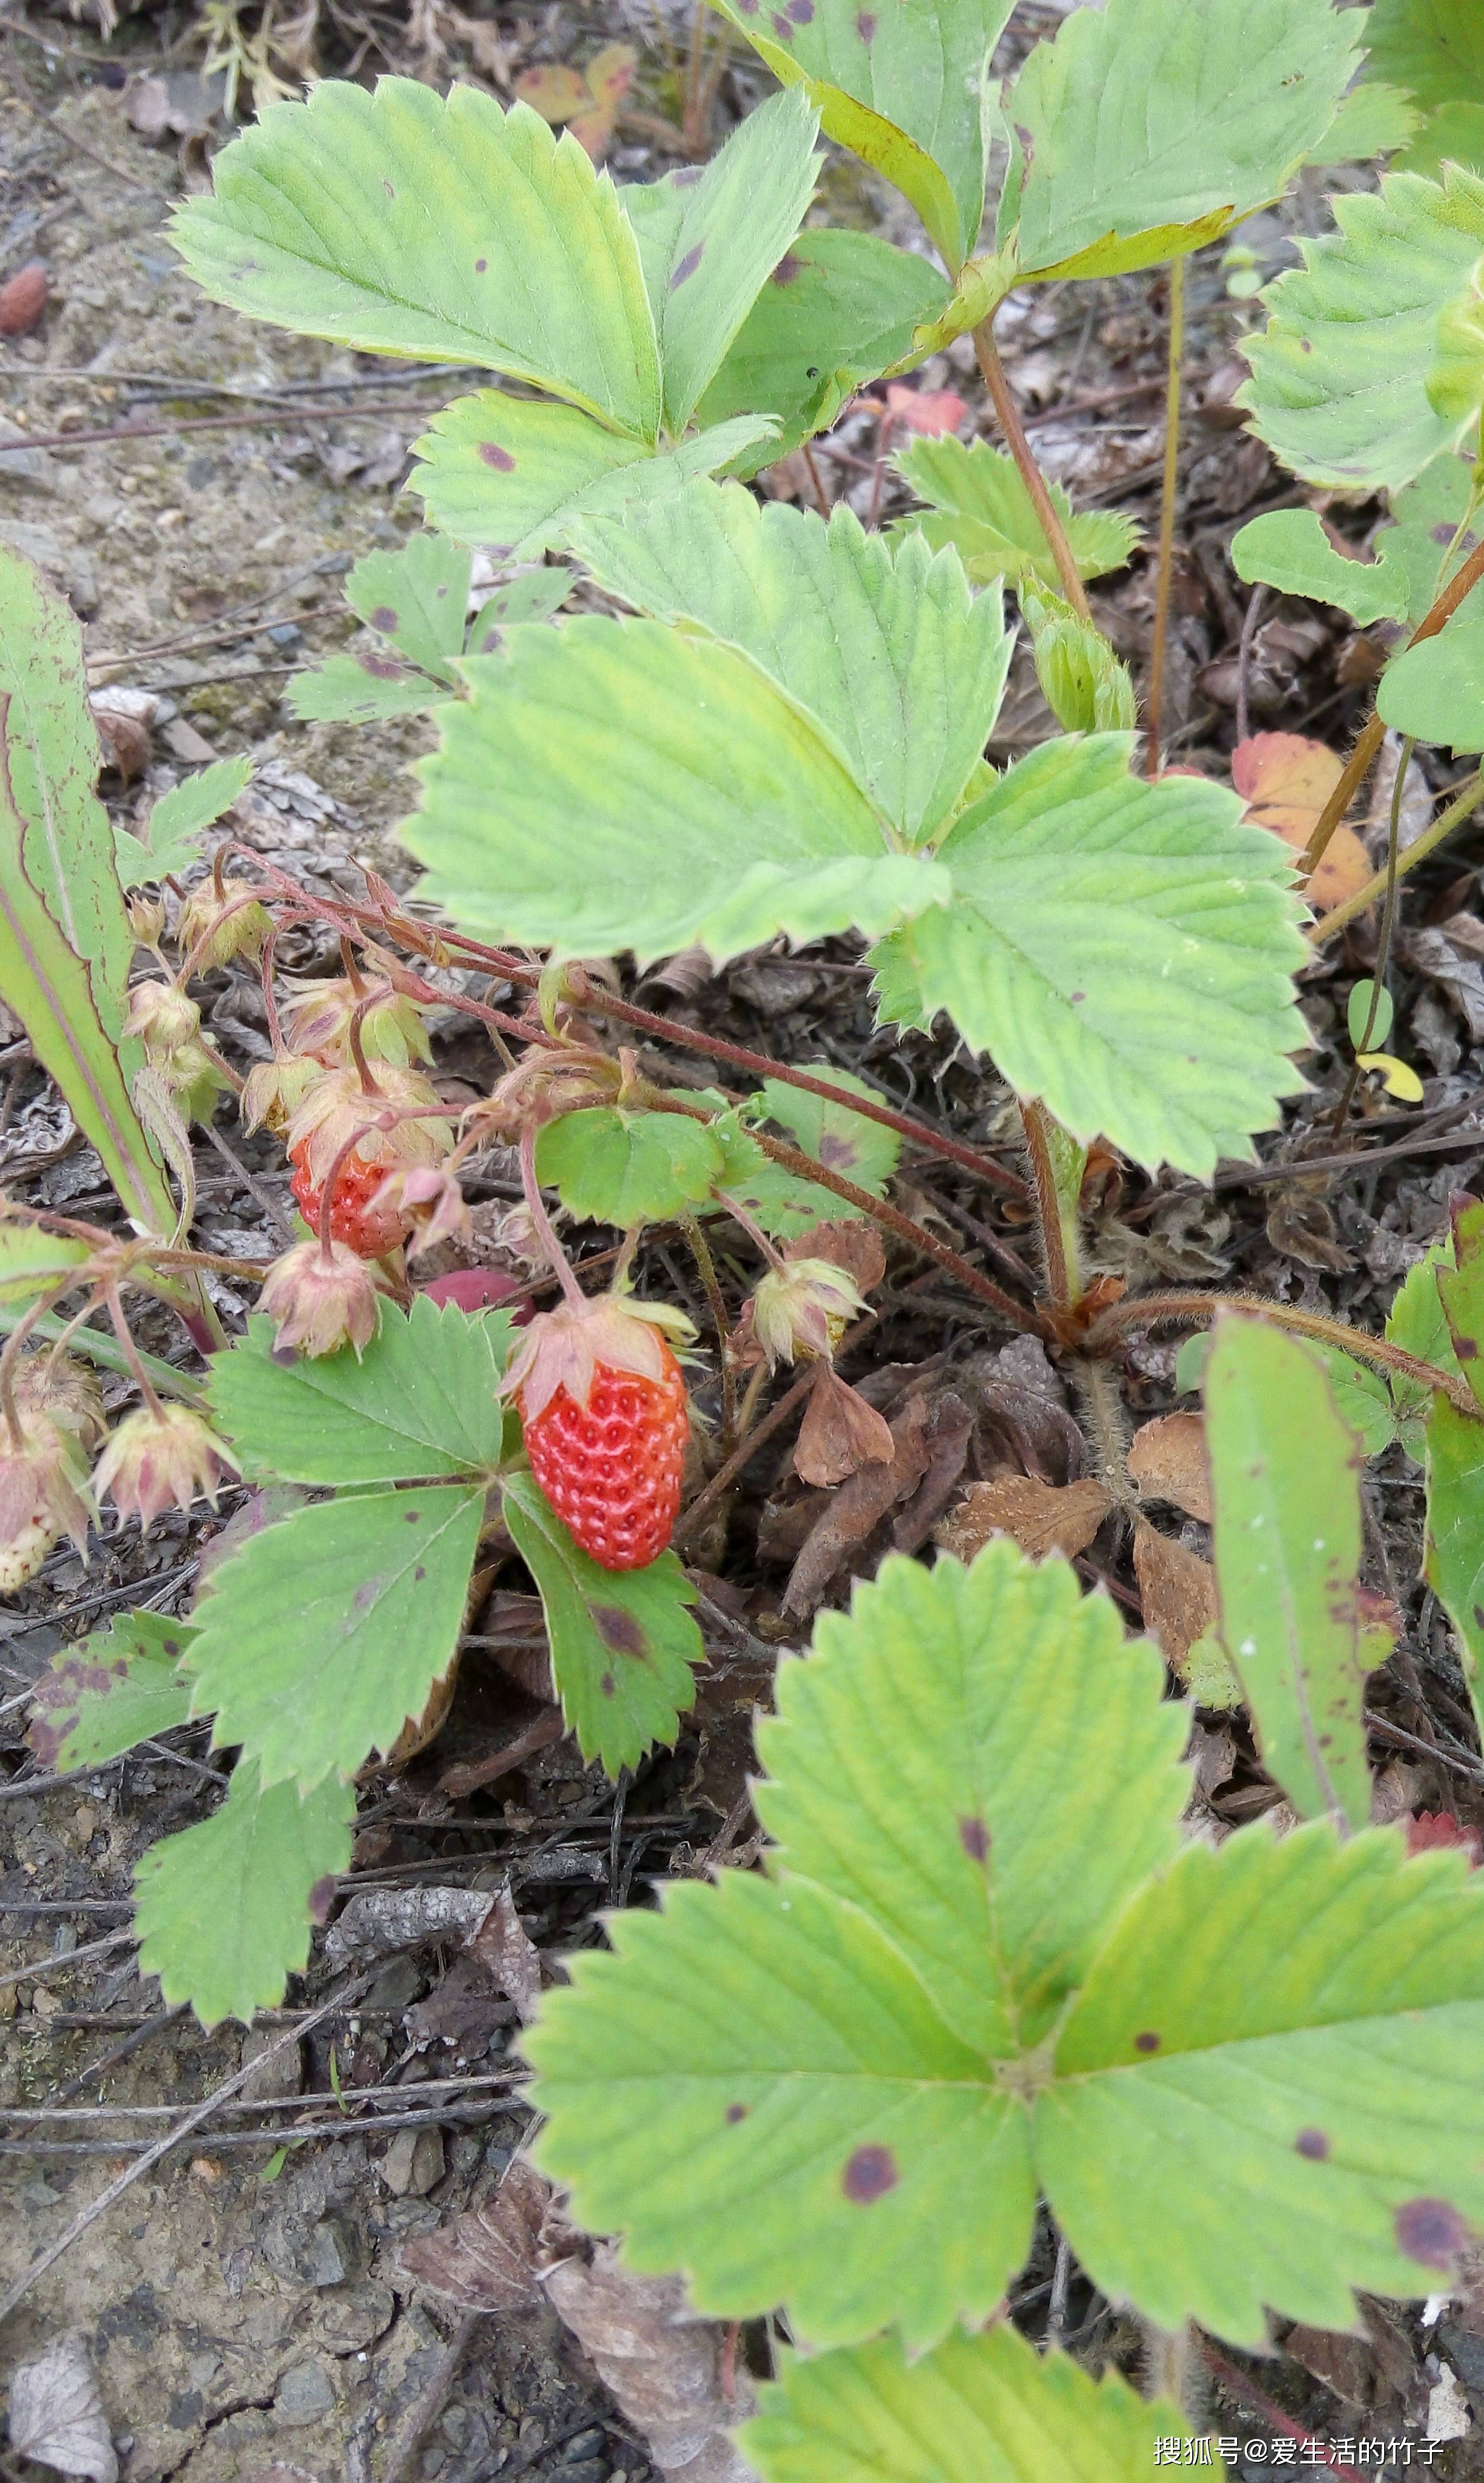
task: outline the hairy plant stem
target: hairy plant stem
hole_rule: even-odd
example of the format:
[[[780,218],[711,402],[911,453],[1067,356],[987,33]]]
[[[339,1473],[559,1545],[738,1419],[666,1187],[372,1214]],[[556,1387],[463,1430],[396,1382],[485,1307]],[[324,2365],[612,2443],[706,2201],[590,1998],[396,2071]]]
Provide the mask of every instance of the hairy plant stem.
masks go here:
[[[1458,1411],[1479,1420],[1484,1414],[1465,1379],[1447,1375],[1392,1345],[1336,1320],[1251,1294],[1206,1294],[1175,1291],[1121,1300],[1100,1315],[1082,1338],[1080,1351],[1092,1357],[1107,1351],[1127,1329],[1144,1325],[1176,1324],[1199,1327],[1211,1322],[1222,1310],[1242,1311],[1338,1348],[1383,1371],[1394,1372],[1445,1395]]]
[[[1157,556],[1156,590],[1146,715],[1146,774],[1152,782],[1160,773],[1162,708],[1173,573],[1175,531],[1178,500],[1181,380],[1184,341],[1184,257],[1177,256],[1169,266],[1169,327],[1163,483]]]
[[[730,1194],[719,1189],[713,1192],[718,1202],[731,1218],[752,1241],[771,1271],[784,1272],[785,1262],[774,1243],[748,1211]]]
[[[587,1299],[555,1234],[543,1200],[535,1163],[536,1129],[529,1121],[522,1131],[519,1145],[519,1167],[525,1202],[535,1235],[561,1287],[563,1295],[569,1305],[580,1311],[587,1309]]]
[[[164,1420],[164,1410],[141,1357],[127,1322],[117,1286],[111,1284],[104,1289],[103,1297],[118,1341],[133,1380],[147,1410],[159,1420]]]
[[[1404,738],[1393,781],[1389,822],[1385,901],[1375,962],[1372,969],[1370,998],[1363,1034],[1354,1047],[1354,1058],[1330,1128],[1332,1140],[1339,1140],[1362,1073],[1362,1057],[1370,1052],[1384,984],[1395,918],[1401,801],[1414,746],[1413,737]]]
[[[978,365],[1008,445],[1049,546],[1067,601],[1082,620],[1091,623],[1091,613],[1083,584],[1064,528],[1054,507],[1047,482],[1033,455],[993,334],[993,315],[974,328],[973,338]]]
[[[947,1244],[889,1204],[794,1147],[754,1129],[748,1134],[763,1153],[790,1172],[827,1189],[937,1264],[1018,1331],[1047,1337],[1053,1333],[1043,1316],[1019,1304]],[[688,1103],[643,1081],[638,1081],[645,1106],[704,1121],[714,1117],[707,1106]]]
[[[1081,1295],[1078,1275],[1069,1250],[1060,1191],[1052,1152],[1048,1114],[1037,1100],[1020,1100],[1020,1109],[1034,1184],[1034,1202],[1040,1226],[1047,1288],[1053,1309],[1062,1313],[1074,1309]]]
[[[1321,812],[1298,866],[1303,881],[1307,884],[1384,743],[1386,726],[1374,711],[1360,736],[1339,780]],[[1442,590],[1408,644],[1413,647],[1438,635],[1484,574],[1484,545],[1481,541],[1451,581]]]
[[[1320,947],[1387,892],[1389,880],[1399,880],[1424,860],[1459,826],[1471,816],[1484,793],[1484,771],[1476,771],[1435,821],[1396,860],[1393,873],[1390,868],[1374,874],[1362,888],[1309,927],[1306,937],[1312,947]],[[1402,779],[1402,770],[1398,769],[1398,785]]]

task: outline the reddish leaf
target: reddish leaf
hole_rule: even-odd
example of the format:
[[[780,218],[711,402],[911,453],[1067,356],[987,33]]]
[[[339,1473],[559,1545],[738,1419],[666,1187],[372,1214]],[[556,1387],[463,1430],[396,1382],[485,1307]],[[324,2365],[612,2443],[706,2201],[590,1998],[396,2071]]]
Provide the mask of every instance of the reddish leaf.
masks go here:
[[[1344,762],[1323,743],[1293,734],[1264,732],[1238,744],[1232,757],[1232,788],[1247,801],[1251,820],[1275,832],[1296,855],[1303,851],[1324,806],[1341,777]],[[1309,902],[1321,914],[1351,896],[1372,876],[1371,860],[1355,831],[1342,824],[1337,828],[1307,891]]]
[[[1450,1813],[1435,1814],[1420,1811],[1405,1823],[1409,1855],[1441,1848],[1462,1848],[1470,1854],[1471,1868],[1479,1868],[1484,1859],[1484,1839],[1477,1829],[1466,1826]]]

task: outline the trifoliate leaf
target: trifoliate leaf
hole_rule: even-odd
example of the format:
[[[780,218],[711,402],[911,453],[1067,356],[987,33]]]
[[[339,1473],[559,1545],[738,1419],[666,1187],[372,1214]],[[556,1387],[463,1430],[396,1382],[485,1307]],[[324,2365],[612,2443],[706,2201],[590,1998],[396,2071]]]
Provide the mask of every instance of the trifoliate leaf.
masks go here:
[[[1065,1563],[1035,1569],[1002,1540],[967,1571],[945,1560],[931,1573],[894,1557],[856,1597],[852,1616],[821,1627],[816,1657],[780,1669],[778,1721],[767,1728],[767,1820],[785,1847],[767,1881],[740,1873],[669,1891],[663,1915],[624,1914],[613,1924],[616,1957],[573,1960],[573,1988],[548,2006],[528,2048],[541,2075],[544,2162],[575,2190],[580,2215],[626,2230],[633,2265],[687,2267],[699,2305],[788,2299],[800,2331],[818,2342],[863,2336],[894,2317],[912,2344],[941,2336],[958,2311],[983,2317],[1028,2247],[1035,2186],[1024,2106],[993,2065],[1017,2059],[1020,2011],[1037,2041],[1083,1972],[1100,1930],[1143,1874],[1174,1855],[1183,1792],[1179,1714],[1159,1699],[1164,1669],[1153,1648],[1124,1648],[1113,1609],[1079,1597]]]
[[[1159,262],[1213,239],[1237,219],[1283,193],[1291,174],[1327,130],[1356,63],[1354,18],[1310,0],[1258,0],[1234,13],[1228,0],[1108,0],[1104,11],[1076,10],[1051,41],[1038,43],[1019,74],[1004,108],[1024,161],[1016,233],[1021,274],[1108,276]]]
[[[838,503],[829,521],[778,501],[763,507],[742,487],[697,481],[667,503],[578,529],[576,551],[607,591],[655,618],[696,627],[745,651],[785,693],[817,717],[846,756],[853,773],[893,827],[912,844],[926,841],[950,815],[994,727],[1013,649],[995,595],[972,598],[956,553],[930,554],[921,538],[908,537],[894,548]]]
[[[790,1134],[800,1148],[830,1168],[880,1196],[895,1170],[900,1153],[900,1136],[885,1125],[850,1109],[847,1102],[835,1105],[780,1080],[764,1080],[759,1096],[765,1115]],[[877,1103],[883,1099],[866,1082],[828,1062],[805,1062],[797,1064],[808,1075],[838,1087],[845,1098],[854,1092]]]
[[[888,9],[861,8],[852,0],[798,0],[761,17],[755,0],[718,0],[725,13],[782,82],[804,82],[826,135],[853,151],[910,200],[949,268],[956,270],[973,248],[983,220],[988,144],[993,124],[983,103],[990,58],[1013,8],[1013,0],[895,0]]]
[[[1185,2425],[1168,2403],[1146,2403],[1114,2375],[1096,2385],[1073,2360],[1057,2352],[1043,2358],[1006,2322],[972,2337],[951,2336],[930,2354],[911,2361],[893,2338],[811,2358],[785,2357],[779,2383],[761,2390],[761,2411],[738,2435],[740,2447],[765,2483],[1148,2483],[1157,2445],[1184,2442]]]
[[[372,723],[429,710],[451,694],[444,683],[379,651],[368,649],[359,654],[333,654],[323,664],[293,676],[286,686],[285,703],[299,721]]]
[[[635,1765],[653,1745],[674,1746],[681,1716],[695,1703],[695,1667],[705,1659],[701,1632],[688,1608],[697,1594],[672,1551],[636,1571],[605,1570],[581,1550],[529,1474],[517,1471],[505,1483],[503,1504],[506,1527],[538,1586],[545,1615],[554,1683],[568,1726],[576,1734],[584,1761],[599,1760],[611,1777]]]
[[[407,1491],[363,1490],[292,1511],[249,1539],[213,1574],[210,1591],[196,1610],[201,1633],[187,1651],[197,1715],[216,1710],[216,1747],[241,1746],[270,1785],[290,1777],[307,1792],[332,1774],[350,1776],[372,1750],[389,1751],[407,1721],[422,1715],[434,1684],[446,1672],[455,1653],[485,1506],[484,1489],[447,1486]]]
[[[1379,1455],[1398,1434],[1397,1417],[1391,1390],[1379,1372],[1338,1348],[1319,1348],[1334,1403],[1342,1424],[1359,1437],[1365,1456]]]
[[[1407,92],[1420,110],[1421,124],[1402,159],[1406,168],[1434,174],[1444,157],[1484,171],[1484,26],[1472,0],[1376,0],[1366,21],[1367,79],[1383,80]]]
[[[475,614],[467,628],[466,647],[467,653],[494,653],[502,642],[501,634],[506,627],[543,623],[553,616],[573,589],[573,573],[562,567],[537,567],[516,574],[494,589]]]
[[[1376,540],[1377,556],[1388,555],[1406,572],[1408,582],[1407,620],[1413,628],[1424,618],[1444,583],[1476,547],[1481,537],[1468,520],[1472,475],[1471,460],[1451,454],[1440,455],[1417,479],[1392,497],[1392,522],[1380,527]],[[1471,589],[1460,610],[1471,615],[1484,608],[1483,582]]]
[[[893,459],[899,472],[917,497],[931,504],[934,513],[901,521],[923,533],[935,550],[950,544],[958,549],[969,577],[981,585],[1000,575],[1014,583],[1034,580],[1050,593],[1059,591],[1059,574],[1047,537],[1013,459],[979,441],[967,448],[953,437],[916,441]],[[1125,566],[1140,538],[1136,522],[1118,512],[1075,512],[1062,486],[1051,480],[1047,488],[1081,576],[1090,578]]]
[[[600,1220],[625,1230],[638,1223],[670,1220],[706,1200],[724,1173],[725,1154],[705,1123],[674,1113],[623,1109],[603,1106],[568,1113],[545,1125],[538,1134],[536,1162],[540,1183],[557,1188],[568,1211],[580,1220]]]
[[[26,1739],[35,1756],[45,1767],[64,1770],[102,1763],[188,1721],[191,1687],[178,1669],[180,1657],[196,1632],[188,1624],[147,1612],[119,1615],[77,1645],[59,1652],[35,1684],[35,1710]]]
[[[1022,613],[1031,630],[1033,655],[1042,691],[1064,732],[1132,732],[1137,726],[1137,704],[1129,668],[1117,658],[1106,637],[1092,624],[1084,621],[1060,597],[1036,590],[1024,579],[1019,588]]]
[[[417,1295],[407,1313],[384,1301],[377,1334],[358,1359],[348,1352],[280,1364],[273,1357],[274,1322],[254,1316],[246,1338],[211,1362],[211,1407],[249,1474],[311,1484],[388,1483],[487,1471],[499,1462],[506,1420],[493,1397],[509,1352],[510,1323],[502,1312],[477,1318]]]
[[[1358,85],[1345,96],[1326,133],[1307,156],[1307,163],[1323,169],[1350,163],[1369,163],[1375,156],[1406,147],[1423,125],[1424,116],[1400,88],[1377,82]],[[1418,165],[1408,153],[1406,169],[1434,170],[1434,165]]]
[[[947,877],[936,863],[888,851],[886,825],[832,741],[742,654],[647,622],[579,618],[555,630],[516,632],[504,655],[464,659],[469,699],[444,711],[442,748],[420,764],[425,806],[404,829],[405,841],[430,872],[423,893],[464,926],[581,956],[631,948],[649,958],[700,942],[719,960],[761,944],[779,932],[806,941],[852,926],[869,932],[947,895]]]
[[[857,230],[821,228],[802,231],[765,281],[721,368],[700,401],[698,419],[712,425],[746,412],[769,413],[783,426],[778,442],[736,461],[739,472],[782,454],[829,422],[855,386],[914,360],[914,332],[936,321],[946,309],[950,288],[925,258]]]
[[[464,652],[465,615],[472,565],[469,553],[437,535],[418,532],[395,552],[372,551],[358,561],[347,575],[344,592],[347,603],[361,620],[392,643],[412,664],[451,684],[456,681],[451,661]]]
[[[1374,562],[1347,557],[1338,552],[1312,509],[1290,509],[1265,513],[1240,529],[1232,542],[1232,558],[1238,576],[1248,583],[1261,581],[1285,594],[1296,594],[1343,609],[1364,627],[1383,618],[1404,619],[1409,603],[1406,571],[1381,547]]]
[[[208,2030],[228,2016],[250,2023],[258,2009],[281,2001],[288,1974],[302,1970],[308,1958],[313,1892],[349,1868],[356,1800],[354,1786],[333,1775],[305,1796],[291,1782],[261,1788],[256,1766],[244,1758],[234,1771],[225,1801],[210,1818],[151,1847],[135,1869],[140,1968],[156,1976],[168,2006],[188,2002]]]
[[[1127,737],[1107,734],[1046,744],[1017,764],[953,826],[939,854],[953,875],[954,902],[916,919],[875,950],[881,1016],[924,1028],[945,1009],[969,1044],[988,1053],[1018,1093],[1043,1099],[1055,1119],[1084,1142],[1099,1135],[1151,1168],[1164,1161],[1206,1178],[1219,1155],[1250,1156],[1250,1134],[1274,1122],[1280,1099],[1302,1089],[1289,1055],[1307,1040],[1293,1002],[1292,974],[1304,955],[1283,844],[1241,820],[1238,800],[1217,785],[1170,776],[1152,786],[1131,776]]]
[[[243,756],[219,761],[188,777],[153,804],[144,840],[116,825],[114,835],[119,880],[125,891],[187,869],[199,858],[199,837],[232,806],[251,779],[252,762]]]
[[[1484,608],[1476,605],[1454,615],[1438,635],[1403,650],[1389,665],[1377,687],[1376,706],[1379,716],[1398,734],[1461,752],[1484,752]]]
[[[1466,1681],[1476,1718],[1484,1722],[1484,1703],[1480,1691],[1480,1669],[1484,1662],[1484,1425],[1458,1410],[1447,1397],[1437,1394],[1426,1422],[1427,1531],[1425,1575],[1457,1631]]]
[[[500,557],[533,558],[544,547],[565,544],[574,523],[585,515],[617,513],[634,502],[668,496],[693,476],[722,467],[772,434],[766,416],[739,416],[657,454],[569,408],[486,390],[455,400],[412,446],[419,460],[410,486],[423,498],[431,522],[460,542],[496,549]]]
[[[572,137],[558,138],[528,105],[504,113],[488,93],[456,84],[445,98],[412,79],[382,78],[374,93],[330,78],[312,87],[305,102],[274,103],[213,162],[214,196],[191,198],[178,209],[172,234],[197,280],[211,298],[278,326],[375,352],[473,364],[550,391],[641,441],[657,438],[662,404],[657,345],[634,236],[612,187]]]
[[[763,285],[797,232],[812,197],[819,159],[813,151],[819,119],[806,91],[796,88],[771,98],[738,124],[715,157],[699,172],[689,167],[652,185],[628,191],[623,201],[635,230],[660,346],[666,425],[673,434],[683,432]]]
[[[1287,468],[1311,481],[1355,490],[1397,489],[1456,442],[1462,425],[1443,419],[1428,399],[1426,386],[1440,314],[1465,290],[1484,244],[1484,183],[1455,167],[1445,167],[1442,184],[1397,172],[1383,178],[1379,195],[1355,193],[1336,199],[1337,231],[1304,244],[1306,265],[1285,273],[1264,294],[1270,324],[1244,346],[1254,374],[1237,395],[1252,415],[1252,428]]]
[[[1321,1354],[1302,1340],[1254,1319],[1222,1318],[1203,1381],[1214,1512],[1213,1548],[1223,1641],[1253,1717],[1262,1762],[1301,1817],[1336,1816],[1360,1829],[1369,1817],[1371,1784],[1364,1726],[1365,1682],[1378,1656],[1358,1598],[1362,1539],[1359,1441],[1338,1414]]]
[[[894,2321],[909,2351],[986,2316],[1028,2249],[1038,2186],[1093,2283],[1175,2330],[1188,2317],[1246,2343],[1265,2337],[1264,2309],[1335,2328],[1354,2318],[1351,2286],[1400,2294],[1452,2263],[1484,2210],[1484,2109],[1473,2064],[1484,2022],[1484,1907],[1459,1854],[1408,1858],[1395,1830],[1364,1830],[1342,1846],[1325,1822],[1277,1840],[1261,1826],[1177,1851],[1179,1727],[1154,1649],[1120,1646],[1115,1617],[1097,1600],[1081,1608],[1064,1564],[1034,1568],[1001,1540],[965,1573],[948,1561],[927,1575],[889,1560],[807,1664],[782,1666],[758,1804],[784,1841],[764,1877],[735,1871],[612,1921],[613,1954],[579,1953],[526,2041],[546,2123],[537,2151],[588,2225],[623,2233],[637,2269],[682,2268],[699,2309],[740,2318],[782,2300],[796,2333],[819,2344],[858,2342]]]
[[[1216,2333],[1256,2343],[1266,2334],[1263,2305],[1327,2328],[1354,2320],[1350,2287],[1406,2296],[1451,2264],[1484,2205],[1474,2129],[1484,2126],[1472,2068],[1473,2029],[1484,2020],[1484,1910],[1461,1856],[1407,1858],[1395,1830],[1365,1830],[1341,1845],[1328,1822],[1316,1822],[1277,1842],[1260,1826],[1233,1834],[1218,1852],[1194,1842],[1130,1903],[1093,1965],[1058,2041],[1054,2079],[1036,2106],[1037,2159],[1054,2213],[1076,2256],[1106,2293],[1132,2300],[1163,2326],[1192,2313]],[[1216,2161],[1200,2144],[1221,2129]]]

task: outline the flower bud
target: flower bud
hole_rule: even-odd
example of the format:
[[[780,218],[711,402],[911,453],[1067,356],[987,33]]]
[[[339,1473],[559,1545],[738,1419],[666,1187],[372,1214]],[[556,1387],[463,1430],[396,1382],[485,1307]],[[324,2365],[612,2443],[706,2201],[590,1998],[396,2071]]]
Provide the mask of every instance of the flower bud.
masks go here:
[[[804,1258],[766,1272],[751,1299],[753,1332],[771,1369],[796,1359],[830,1360],[847,1325],[869,1307],[856,1281],[839,1267],[824,1259]]]
[[[225,876],[219,894],[214,877],[207,876],[185,899],[175,926],[175,941],[184,958],[190,958],[193,975],[225,966],[238,956],[258,956],[272,927],[270,915],[248,880]]]
[[[0,1594],[12,1594],[35,1576],[65,1533],[86,1558],[89,1525],[96,1511],[88,1481],[88,1452],[101,1431],[101,1408],[90,1375],[64,1361],[49,1371],[49,1356],[39,1354],[24,1357],[12,1378],[18,1431],[0,1417]]]
[[[445,1167],[403,1164],[394,1166],[370,1202],[371,1211],[411,1218],[414,1233],[406,1247],[410,1259],[429,1250],[445,1239],[468,1239],[471,1229],[470,1215],[456,1175]]]
[[[278,1323],[275,1355],[286,1355],[297,1349],[312,1359],[331,1353],[349,1342],[358,1355],[377,1331],[380,1287],[376,1268],[337,1241],[323,1248],[318,1239],[292,1246],[270,1269],[259,1297],[258,1309]]]
[[[250,1134],[264,1125],[277,1135],[286,1132],[291,1118],[315,1081],[325,1074],[322,1062],[305,1055],[282,1055],[253,1065],[247,1076],[239,1102],[243,1125]]]
[[[153,979],[135,984],[130,991],[128,1011],[122,1030],[123,1037],[143,1039],[150,1058],[161,1062],[199,1036],[200,1011],[196,1002],[175,983]]]
[[[145,1406],[126,1417],[112,1433],[93,1475],[95,1491],[112,1499],[121,1520],[135,1515],[145,1529],[169,1506],[188,1510],[199,1495],[213,1504],[225,1473],[238,1464],[201,1414],[182,1404]]]
[[[41,1422],[50,1422],[76,1441],[82,1453],[91,1453],[104,1437],[106,1425],[99,1387],[93,1373],[67,1355],[40,1351],[23,1355],[12,1378],[14,1400],[23,1429]]]
[[[352,1059],[348,1031],[358,1007],[367,1000],[368,987],[342,976],[305,984],[286,1011],[286,1029],[297,1051],[318,1055],[325,1061],[343,1065]],[[403,994],[387,989],[369,1001],[358,1024],[363,1057],[406,1070],[415,1060],[431,1061],[432,1048],[418,1004]]]
[[[164,900],[159,896],[147,897],[137,892],[129,897],[127,908],[129,924],[137,944],[151,948],[156,948],[163,934],[166,916]]]
[[[618,1063],[597,1050],[574,1045],[551,1049],[532,1047],[514,1069],[497,1081],[488,1099],[477,1109],[478,1124],[492,1137],[517,1141],[527,1127],[538,1127],[571,1110],[615,1100],[623,1074]]]

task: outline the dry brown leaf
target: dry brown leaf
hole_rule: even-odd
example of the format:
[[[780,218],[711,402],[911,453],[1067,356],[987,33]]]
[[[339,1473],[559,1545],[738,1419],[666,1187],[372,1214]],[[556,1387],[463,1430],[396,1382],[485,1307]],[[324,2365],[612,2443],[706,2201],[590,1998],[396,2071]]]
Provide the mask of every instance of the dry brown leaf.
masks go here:
[[[16,2367],[10,2378],[9,2443],[16,2455],[49,2466],[65,2474],[91,2477],[93,2483],[117,2483],[119,2470],[85,2335],[73,2329],[59,2336],[37,2360]]]
[[[1343,761],[1326,745],[1296,734],[1264,732],[1239,743],[1232,755],[1232,788],[1247,801],[1250,820],[1276,833],[1296,855],[1302,853],[1324,806],[1343,773]],[[1336,830],[1306,892],[1309,903],[1321,914],[1351,896],[1373,876],[1371,861],[1358,834],[1342,823]]]
[[[459,1887],[424,1885],[402,1888],[375,1887],[354,1893],[327,1936],[326,1954],[331,1964],[342,1967],[434,1943],[463,1945],[478,1932],[490,1909],[489,1892]]]
[[[926,1438],[928,1463],[921,1481],[893,1522],[892,1538],[894,1548],[911,1556],[921,1549],[941,1517],[962,1476],[975,1422],[971,1408],[954,1389],[942,1389],[931,1399]]]
[[[480,2206],[452,2218],[435,2230],[409,2240],[400,2251],[400,2267],[421,2286],[466,2309],[484,2311],[507,2311],[535,2308],[542,2298],[536,2273],[542,2227],[551,2201],[550,2187],[527,2161],[514,2158],[493,2194]]]
[[[867,1465],[888,1463],[893,1455],[893,1434],[888,1422],[829,1367],[821,1365],[806,1409],[794,1455],[795,1468],[805,1482],[819,1486],[839,1484]]]
[[[1145,1423],[1134,1435],[1127,1452],[1127,1468],[1142,1496],[1171,1503],[1191,1516],[1207,1523],[1214,1517],[1203,1417],[1193,1412],[1178,1412]]]
[[[1134,1526],[1133,1563],[1143,1604],[1145,1625],[1175,1670],[1179,1671],[1192,1644],[1216,1626],[1217,1605],[1214,1571],[1208,1562],[1141,1520]]]
[[[930,1410],[924,1396],[912,1395],[890,1424],[892,1455],[889,1463],[866,1465],[837,1489],[816,1521],[795,1563],[784,1593],[782,1609],[790,1615],[807,1615],[818,1606],[838,1569],[866,1540],[890,1508],[916,1489],[928,1468]]]
[[[1041,1560],[1056,1552],[1071,1560],[1087,1548],[1113,1505],[1106,1489],[1095,1477],[1056,1487],[1032,1477],[1005,1474],[970,1486],[949,1520],[939,1531],[937,1539],[947,1552],[968,1562],[994,1535],[1009,1535],[1031,1559]]]
[[[499,1990],[515,2004],[522,2022],[528,2022],[537,2010],[542,1987],[540,1954],[520,1922],[508,1882],[498,1886],[486,1916],[468,1943],[469,1953],[478,1960]]]
[[[784,1245],[782,1255],[789,1262],[809,1258],[823,1259],[850,1275],[862,1293],[868,1293],[886,1277],[886,1253],[877,1226],[864,1216],[857,1218],[821,1221]]]

